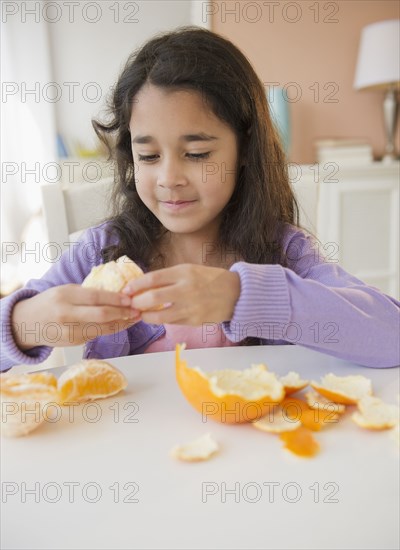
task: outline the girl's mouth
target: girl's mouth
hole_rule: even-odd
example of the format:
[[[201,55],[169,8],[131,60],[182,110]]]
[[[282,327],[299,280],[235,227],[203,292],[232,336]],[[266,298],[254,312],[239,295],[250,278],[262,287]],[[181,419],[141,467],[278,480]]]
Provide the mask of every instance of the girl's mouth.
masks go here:
[[[169,210],[176,211],[184,209],[198,201],[192,200],[194,201],[162,201],[161,204],[166,208]]]

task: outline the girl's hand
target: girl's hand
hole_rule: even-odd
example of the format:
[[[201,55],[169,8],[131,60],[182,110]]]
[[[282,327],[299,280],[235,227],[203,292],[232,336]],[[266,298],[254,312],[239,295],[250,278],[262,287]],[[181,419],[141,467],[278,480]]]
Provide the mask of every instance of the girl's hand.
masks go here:
[[[142,277],[129,282],[123,290],[125,294],[132,296],[132,306],[142,312],[141,316],[143,321],[156,324],[179,324],[199,326],[203,323],[210,322],[218,323],[232,319],[235,305],[240,295],[240,279],[238,274],[224,269],[191,264],[182,264],[175,266],[147,273]],[[164,309],[157,311],[143,311],[150,309],[154,310],[162,304],[168,304]]]
[[[12,330],[17,345],[22,351],[41,345],[56,347],[79,345],[98,336],[119,332],[140,321],[140,312],[134,310],[130,305],[131,300],[126,296],[117,293],[96,289],[86,288],[76,284],[68,284],[51,288],[33,297],[19,302],[14,306],[12,314]]]

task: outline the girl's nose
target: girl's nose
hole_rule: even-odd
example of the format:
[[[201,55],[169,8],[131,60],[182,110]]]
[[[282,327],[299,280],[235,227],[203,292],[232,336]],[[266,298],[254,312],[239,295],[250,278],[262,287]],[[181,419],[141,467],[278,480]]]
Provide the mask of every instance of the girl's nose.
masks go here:
[[[178,186],[183,186],[187,184],[187,180],[182,167],[179,162],[174,161],[165,159],[159,166],[159,170],[157,178],[157,185],[162,187],[171,188]]]

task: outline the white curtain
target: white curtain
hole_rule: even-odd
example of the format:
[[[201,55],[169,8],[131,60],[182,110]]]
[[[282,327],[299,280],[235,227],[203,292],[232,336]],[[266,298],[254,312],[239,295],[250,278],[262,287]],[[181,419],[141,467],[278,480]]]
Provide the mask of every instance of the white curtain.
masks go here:
[[[23,22],[20,14],[5,18],[1,25],[1,65],[2,69],[1,128],[1,148],[2,168],[1,191],[1,241],[2,247],[1,268],[1,283],[4,290],[17,283],[23,284],[39,270],[41,248],[43,244],[43,226],[40,221],[41,200],[40,195],[40,184],[47,162],[57,162],[55,113],[54,104],[49,101],[46,92],[49,83],[53,81],[52,75],[47,23],[41,18],[37,23],[33,17],[29,17]],[[25,254],[24,249],[25,245],[27,250],[36,250],[36,254]],[[36,225],[32,223],[36,218]]]

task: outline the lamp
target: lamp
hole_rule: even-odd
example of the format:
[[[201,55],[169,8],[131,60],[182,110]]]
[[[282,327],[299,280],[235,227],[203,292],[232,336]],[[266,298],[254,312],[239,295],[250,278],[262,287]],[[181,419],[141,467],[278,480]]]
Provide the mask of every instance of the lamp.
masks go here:
[[[269,105],[272,120],[277,128],[279,134],[286,154],[288,157],[290,148],[291,134],[290,116],[287,93],[285,89],[280,87],[272,86],[267,89],[267,98]]]
[[[376,22],[363,28],[361,36],[354,84],[354,88],[358,90],[381,90],[385,91],[383,102],[383,114],[386,137],[385,154],[382,160],[387,163],[396,159],[394,140],[397,121],[398,102],[397,97],[397,92],[400,82],[400,61],[399,57],[400,47],[400,19]]]

